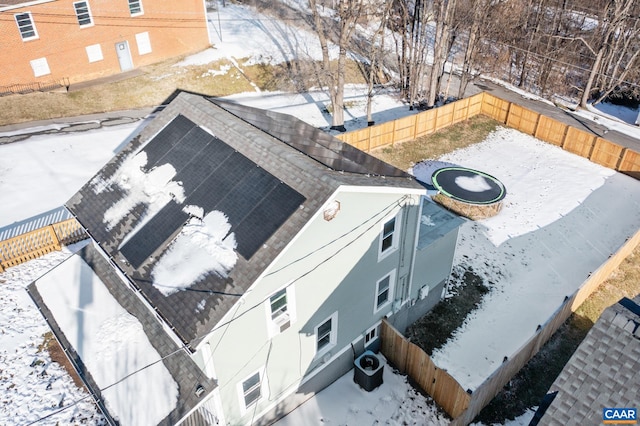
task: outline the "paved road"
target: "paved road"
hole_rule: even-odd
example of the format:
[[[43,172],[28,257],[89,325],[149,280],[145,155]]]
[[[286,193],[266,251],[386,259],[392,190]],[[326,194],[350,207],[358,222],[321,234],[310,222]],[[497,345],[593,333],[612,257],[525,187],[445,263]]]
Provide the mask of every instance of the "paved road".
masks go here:
[[[640,140],[633,137],[617,131],[608,129],[603,125],[580,116],[573,114],[569,110],[551,105],[547,103],[525,97],[518,93],[509,90],[487,80],[475,83],[476,87],[504,100],[510,101],[529,109],[538,112],[563,123],[567,124],[584,131],[598,136],[625,147],[631,148],[640,153]]]
[[[144,108],[142,109],[128,110],[95,114],[73,117],[44,120],[22,123],[4,126],[0,126],[0,145],[20,141],[27,139],[31,136],[61,133],[66,133],[92,130],[129,123],[141,120],[153,113],[158,108]]]

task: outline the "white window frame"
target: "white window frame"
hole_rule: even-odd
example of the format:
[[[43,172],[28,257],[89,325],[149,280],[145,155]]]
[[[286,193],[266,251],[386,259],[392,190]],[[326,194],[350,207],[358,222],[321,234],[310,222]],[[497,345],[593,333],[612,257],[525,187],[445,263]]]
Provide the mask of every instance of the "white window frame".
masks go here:
[[[88,0],[83,0],[81,1],[77,1],[73,3],[74,11],[80,28],[85,28],[94,26],[94,22]],[[77,6],[81,4],[85,4],[83,5],[86,6],[86,13],[87,17],[81,18]],[[90,23],[81,23],[81,19],[85,19],[88,17]]]
[[[144,14],[143,3],[142,5],[142,0],[128,0],[128,7],[130,12],[130,16],[139,16]],[[133,12],[132,7],[132,5],[136,6],[136,3],[139,10],[138,12]]]
[[[371,344],[377,339],[380,337],[380,323],[379,323],[368,329],[365,333],[364,340],[364,345],[365,347]]]
[[[376,282],[376,287],[374,295],[374,314],[384,309],[392,303],[394,295],[395,285],[395,279],[396,271],[394,268],[392,271],[385,275]],[[387,293],[387,300],[380,305],[378,301],[380,296],[382,292],[380,288],[380,284],[388,278],[388,288],[386,289]]]
[[[24,41],[34,40],[39,38],[39,36],[31,12],[30,11],[14,14],[14,19],[18,28],[21,38]],[[28,25],[21,25],[17,17],[22,15],[28,15],[29,23]],[[29,31],[33,31],[33,35],[25,37],[23,29],[29,25],[30,29]]]
[[[141,56],[152,52],[152,48],[151,45],[149,32],[144,32],[135,34],[136,43],[139,55]]]
[[[338,317],[338,313],[336,310],[333,314],[322,321],[314,328],[314,342],[316,353],[316,357],[322,356],[331,350],[337,343]],[[331,325],[331,328],[328,335],[326,333],[322,336],[319,335],[319,329],[325,324],[330,321]],[[329,342],[322,347],[323,348],[318,348],[319,338],[321,337],[323,338],[329,336]]]
[[[268,385],[267,387],[264,365],[262,367],[248,375],[242,380],[237,383],[237,390],[241,414],[243,415],[262,400],[267,397]],[[256,375],[258,375],[259,379],[257,387],[250,388],[251,390],[255,390],[259,389],[260,393],[258,397],[247,405],[246,402],[246,397],[247,393],[244,389],[244,383]]]
[[[269,338],[271,338],[283,332],[288,328],[295,323],[296,319],[295,289],[293,284],[290,284],[279,289],[272,293],[265,301],[265,309],[266,321]],[[271,298],[281,291],[285,291],[286,303],[286,311],[274,316],[274,312],[272,311]]]
[[[30,61],[31,66],[35,77],[39,77],[51,74],[51,73],[46,56],[41,58],[35,59]]]
[[[382,260],[394,252],[398,249],[401,229],[400,212],[396,214],[388,217],[382,222],[379,236],[378,261]],[[393,221],[394,221],[394,227],[392,233],[385,232],[386,225]],[[387,247],[383,249],[384,241],[391,237],[391,244]]]
[[[104,58],[100,44],[94,44],[85,47],[85,50],[87,54],[89,64],[90,63],[92,63],[102,61]]]

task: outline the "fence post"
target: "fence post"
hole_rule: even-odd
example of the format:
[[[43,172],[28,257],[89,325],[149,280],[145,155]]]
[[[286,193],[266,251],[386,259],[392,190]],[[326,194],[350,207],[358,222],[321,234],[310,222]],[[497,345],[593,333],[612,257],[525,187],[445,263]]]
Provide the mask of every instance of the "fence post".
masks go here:
[[[57,251],[61,250],[61,245],[59,240],[56,234],[53,224],[52,224],[47,227],[48,229],[54,244]]]

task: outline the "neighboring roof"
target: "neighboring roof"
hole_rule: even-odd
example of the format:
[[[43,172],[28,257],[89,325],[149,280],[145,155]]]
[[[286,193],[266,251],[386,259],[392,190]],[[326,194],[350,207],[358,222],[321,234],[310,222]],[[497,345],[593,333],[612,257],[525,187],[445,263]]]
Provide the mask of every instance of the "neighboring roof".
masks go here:
[[[340,185],[394,187],[422,190],[422,186],[405,173],[368,155],[360,155],[343,143],[289,116],[226,103],[196,95],[181,93],[131,142],[67,203],[67,207],[178,336],[193,349],[198,342],[197,338],[206,335]],[[209,261],[208,269],[194,272],[188,263],[182,259],[184,250],[188,250],[198,267]],[[353,161],[360,161],[375,172],[368,174]],[[327,166],[327,156],[333,157],[332,166],[344,166],[335,171]],[[288,122],[295,128],[295,138],[286,131]],[[352,161],[339,161],[341,153],[349,155]],[[315,145],[317,149],[307,150],[299,147]],[[319,138],[319,143],[307,138]]]
[[[0,0],[0,11],[5,10],[9,10],[14,9],[19,7],[23,7],[35,5],[43,3],[48,3],[57,0],[30,0],[32,1],[26,0]]]
[[[452,230],[462,225],[466,221],[463,218],[445,209],[437,204],[427,197],[423,197],[417,248],[421,250],[450,232]]]
[[[636,296],[633,300],[625,298],[605,310],[584,339],[550,388],[550,392],[558,392],[555,398],[541,418],[540,424],[549,425],[563,425],[570,424],[593,425],[602,424],[603,408],[637,408],[640,400],[640,308],[640,296]]]
[[[76,254],[30,285],[27,290],[40,309],[80,375],[105,414],[125,425],[173,425],[194,409],[215,387],[215,382],[206,377],[179,343],[172,340],[141,299],[134,293],[94,244],[90,243]],[[194,391],[201,385],[203,392],[198,396]]]

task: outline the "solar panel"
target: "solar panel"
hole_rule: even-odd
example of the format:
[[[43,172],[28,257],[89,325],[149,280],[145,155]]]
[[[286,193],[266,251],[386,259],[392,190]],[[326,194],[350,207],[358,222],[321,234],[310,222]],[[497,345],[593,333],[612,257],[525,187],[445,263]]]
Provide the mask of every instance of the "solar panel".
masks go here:
[[[183,206],[178,205],[175,201],[171,201],[155,215],[134,235],[130,239],[126,244],[121,247],[120,251],[134,268],[139,268],[145,261],[149,257],[167,241],[173,233],[182,227],[189,217],[188,213],[182,212]]]
[[[265,195],[262,199],[240,224],[235,228],[237,247],[237,251],[248,260],[295,210],[304,202],[305,198],[300,194],[285,184],[280,182],[272,191]]]
[[[182,115],[178,115],[153,138],[153,144],[148,144],[144,150],[147,155],[147,165],[155,165],[166,153],[170,148],[179,143],[183,136],[187,134],[192,129],[197,125]]]
[[[149,169],[153,167],[162,165],[168,163],[172,165],[176,171],[180,171],[192,160],[197,157],[200,152],[213,140],[213,136],[198,127],[194,127],[187,132],[182,138],[155,163],[146,163]],[[185,141],[189,141],[186,143],[181,143]]]
[[[171,164],[178,172],[172,181],[180,182],[186,198],[180,203],[172,201],[163,208],[129,239],[119,250],[136,270],[154,253],[170,242],[170,238],[178,232],[190,216],[182,210],[187,205],[202,207],[205,215],[215,210],[221,211],[227,216],[238,243],[238,252],[248,260],[295,210],[305,200],[303,196],[218,138],[197,127],[191,126],[188,119],[178,116],[143,148],[150,158],[155,158],[155,163],[148,162],[149,169],[164,164]],[[121,198],[127,195],[116,191]]]
[[[208,145],[181,170],[177,174],[174,179],[176,182],[182,182],[183,189],[186,194],[190,194],[208,178],[219,164],[224,163],[235,151],[228,145],[217,138],[212,138]]]

